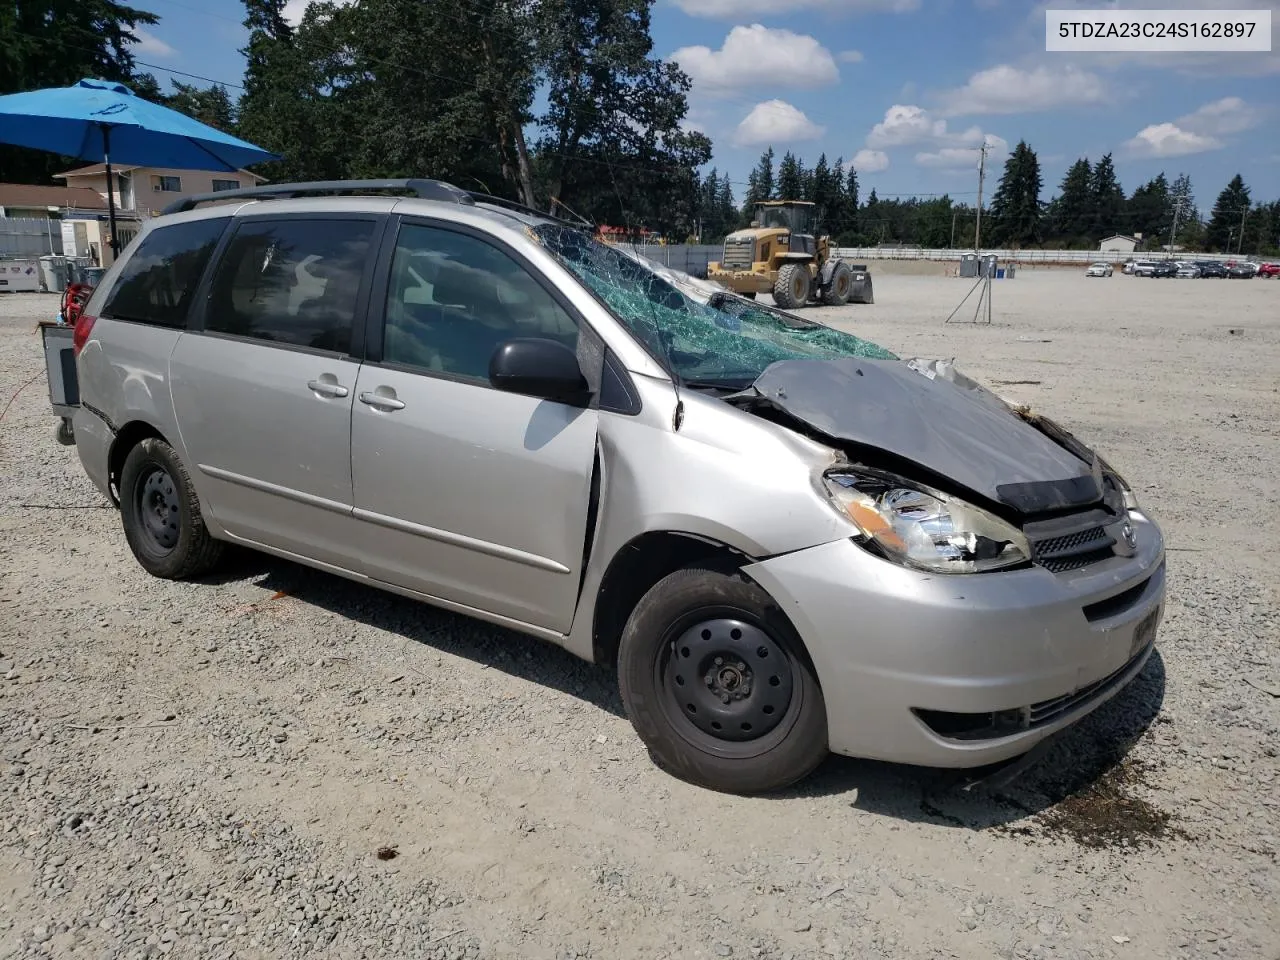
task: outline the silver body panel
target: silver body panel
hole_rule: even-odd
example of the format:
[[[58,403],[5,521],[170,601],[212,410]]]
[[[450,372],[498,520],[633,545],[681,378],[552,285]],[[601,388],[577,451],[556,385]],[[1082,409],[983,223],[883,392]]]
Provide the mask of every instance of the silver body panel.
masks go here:
[[[1162,537],[1153,522],[1133,514],[1139,544],[1133,554],[1060,575],[1039,567],[978,575],[930,575],[879,559],[852,541],[858,530],[825,498],[819,477],[843,455],[803,433],[691,390],[681,390],[620,322],[513,219],[486,210],[418,200],[330,198],[228,206],[151,221],[146,230],[180,219],[287,212],[396,212],[465,224],[513,247],[564,296],[631,377],[640,412],[625,414],[542,401],[451,378],[247,340],[99,319],[77,363],[84,406],[74,414],[78,454],[93,483],[109,494],[108,463],[117,432],[139,423],[166,438],[188,465],[213,535],[551,640],[591,659],[598,599],[608,566],[630,543],[647,533],[672,532],[712,541],[741,555],[745,572],[772,595],[800,632],[825,692],[831,748],[839,753],[940,766],[975,766],[1017,755],[1095,707],[1140,669],[1151,648],[1133,652],[1135,629],[1144,618],[1159,617],[1164,589]],[[934,733],[913,711],[1011,711],[1092,688],[1096,690],[1044,725],[997,739],[960,742]],[[1127,602],[1103,618],[1090,620],[1083,608],[1123,594]],[[87,310],[95,315],[125,258],[106,277]],[[319,394],[307,384],[321,379],[347,390],[345,397]],[[392,396],[404,406],[392,409],[361,401],[362,394]]]

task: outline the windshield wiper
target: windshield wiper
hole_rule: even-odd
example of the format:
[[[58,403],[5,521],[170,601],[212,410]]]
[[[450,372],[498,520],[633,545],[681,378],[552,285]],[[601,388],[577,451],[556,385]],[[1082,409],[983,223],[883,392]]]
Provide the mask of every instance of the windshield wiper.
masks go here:
[[[680,385],[695,389],[708,389],[723,390],[729,392],[735,392],[745,389],[753,383],[755,378],[745,379],[741,378],[733,379],[691,379],[681,378]]]

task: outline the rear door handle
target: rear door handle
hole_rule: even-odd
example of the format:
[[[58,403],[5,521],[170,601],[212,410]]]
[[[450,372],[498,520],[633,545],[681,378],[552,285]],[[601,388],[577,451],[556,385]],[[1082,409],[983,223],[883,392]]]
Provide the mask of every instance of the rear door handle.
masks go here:
[[[324,397],[337,398],[344,398],[348,396],[350,391],[347,387],[328,380],[319,379],[308,381],[307,385],[309,389],[315,393]]]
[[[390,411],[405,409],[406,404],[392,395],[381,394],[376,392],[362,392],[359,397],[361,402],[379,409]]]

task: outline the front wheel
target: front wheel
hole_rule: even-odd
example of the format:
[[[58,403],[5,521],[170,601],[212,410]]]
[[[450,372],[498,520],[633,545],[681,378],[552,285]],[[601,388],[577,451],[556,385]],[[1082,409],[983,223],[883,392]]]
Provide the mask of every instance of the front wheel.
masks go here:
[[[804,306],[809,299],[811,288],[811,276],[807,265],[798,263],[785,264],[779,269],[775,283],[773,294],[776,305],[785,310],[795,309]]]
[[[619,649],[618,672],[623,701],[631,722],[658,765],[688,782],[720,791],[749,794],[784,788],[811,773],[828,754],[825,705],[816,675],[797,633],[769,594],[738,571],[693,567],[671,573],[648,591],[628,618]]]

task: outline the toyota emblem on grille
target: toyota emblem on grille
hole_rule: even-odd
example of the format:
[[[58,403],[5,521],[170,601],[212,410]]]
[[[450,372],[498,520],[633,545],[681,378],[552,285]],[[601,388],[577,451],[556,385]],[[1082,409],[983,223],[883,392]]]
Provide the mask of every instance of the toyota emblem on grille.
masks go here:
[[[1121,533],[1125,543],[1131,550],[1137,548],[1137,539],[1135,531],[1131,524],[1126,521],[1122,528]]]

